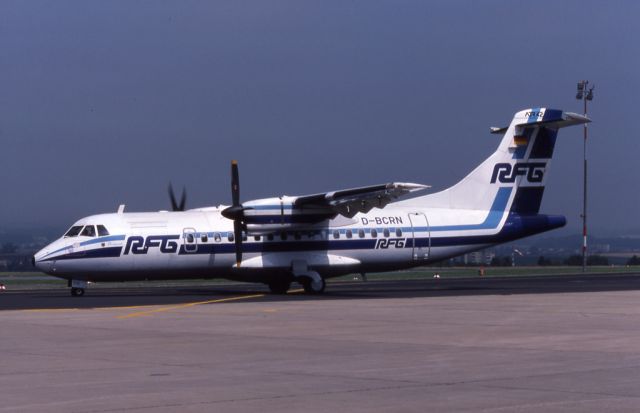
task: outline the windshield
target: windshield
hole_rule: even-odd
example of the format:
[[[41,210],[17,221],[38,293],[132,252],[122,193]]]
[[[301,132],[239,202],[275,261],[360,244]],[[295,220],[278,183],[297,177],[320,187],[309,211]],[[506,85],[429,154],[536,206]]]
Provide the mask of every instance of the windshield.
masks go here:
[[[92,225],[86,225],[80,235],[83,236],[91,237],[95,237],[95,227]]]
[[[72,226],[66,233],[64,236],[65,238],[68,237],[73,237],[77,236],[80,232],[82,230],[83,226]]]

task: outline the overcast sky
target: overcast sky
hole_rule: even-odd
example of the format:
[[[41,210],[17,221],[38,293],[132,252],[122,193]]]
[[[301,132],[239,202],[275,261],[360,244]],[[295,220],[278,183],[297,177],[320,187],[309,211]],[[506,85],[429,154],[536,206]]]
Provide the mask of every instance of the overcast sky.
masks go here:
[[[440,190],[456,182],[496,149],[500,137],[488,134],[489,126],[506,126],[516,111],[531,107],[550,107],[574,111],[583,109],[575,97],[576,81],[585,78],[596,84],[588,149],[590,161],[590,226],[598,232],[640,233],[637,104],[640,97],[640,2],[634,1],[263,1],[44,1],[0,0],[0,229],[39,225],[64,229],[81,216],[114,211],[121,202],[131,211],[168,209],[167,183],[188,187],[188,208],[230,202],[229,164],[233,158],[240,161],[242,199],[302,194],[394,181],[426,183]],[[541,211],[567,215],[567,234],[579,232],[582,190],[582,128],[561,130]]]

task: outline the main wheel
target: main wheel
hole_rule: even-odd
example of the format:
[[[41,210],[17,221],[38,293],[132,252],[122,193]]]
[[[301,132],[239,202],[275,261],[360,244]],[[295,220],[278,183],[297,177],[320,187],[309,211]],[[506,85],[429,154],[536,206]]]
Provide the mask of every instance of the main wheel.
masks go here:
[[[287,281],[280,281],[278,282],[273,282],[268,284],[271,293],[276,294],[283,295],[281,294],[286,294],[290,287],[291,283]]]
[[[303,282],[302,283],[305,293],[310,294],[320,294],[324,292],[326,284],[325,280],[321,277],[321,283],[317,284],[313,283],[313,281],[309,278],[305,277]]]

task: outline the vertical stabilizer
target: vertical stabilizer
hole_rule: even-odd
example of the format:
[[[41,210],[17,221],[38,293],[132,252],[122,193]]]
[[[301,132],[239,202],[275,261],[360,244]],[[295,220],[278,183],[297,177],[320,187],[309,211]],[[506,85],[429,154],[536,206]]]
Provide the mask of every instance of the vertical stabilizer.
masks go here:
[[[496,151],[469,174],[455,185],[443,191],[405,201],[406,205],[437,208],[491,210],[496,208],[505,209],[521,214],[537,214],[542,200],[549,164],[552,157],[559,128],[590,122],[588,118],[581,115],[545,108],[533,108],[516,113],[509,127],[504,129],[493,129],[493,133],[505,133]],[[509,201],[496,203],[496,200],[507,196]]]

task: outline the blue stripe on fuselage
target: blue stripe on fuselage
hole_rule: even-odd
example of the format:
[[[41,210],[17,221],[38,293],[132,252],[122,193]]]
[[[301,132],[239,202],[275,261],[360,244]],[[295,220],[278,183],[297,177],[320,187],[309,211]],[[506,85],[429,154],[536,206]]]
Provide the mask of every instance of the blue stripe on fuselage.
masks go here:
[[[369,238],[367,239],[327,240],[284,241],[278,242],[243,242],[243,251],[248,252],[302,251],[325,250],[373,249],[378,238]],[[491,207],[484,221],[478,224],[456,225],[425,227],[398,227],[404,232],[403,238],[407,238],[407,247],[413,247],[413,232],[430,232],[481,230],[497,229],[505,212],[513,187],[500,187]],[[180,246],[179,254],[203,254],[230,253],[236,250],[233,243],[206,244],[196,244],[196,251],[191,252],[185,251],[184,244]],[[86,250],[82,251],[76,251],[69,254],[54,257],[49,259],[63,259],[105,257],[95,250]],[[118,235],[89,240],[80,244],[83,246],[108,241],[120,241],[125,239],[125,235]],[[453,239],[459,240],[469,238],[478,238],[478,236],[471,237],[457,236],[458,237],[430,238],[434,241],[438,240]],[[416,247],[428,242],[429,238],[422,238],[416,237]],[[352,228],[353,233],[357,233],[359,229],[362,229],[369,234],[372,228]],[[322,229],[327,237],[336,229]],[[108,256],[113,256],[115,248],[109,248]],[[346,229],[339,229],[339,233],[344,233]],[[122,247],[115,247],[119,251]],[[204,232],[201,234],[214,234]]]
[[[439,231],[450,231],[473,230],[493,229],[497,228],[505,212],[512,189],[511,187],[500,187],[498,191],[490,210],[483,223],[478,224],[458,225],[425,227],[417,228],[415,229],[421,231],[430,231],[434,232]]]

